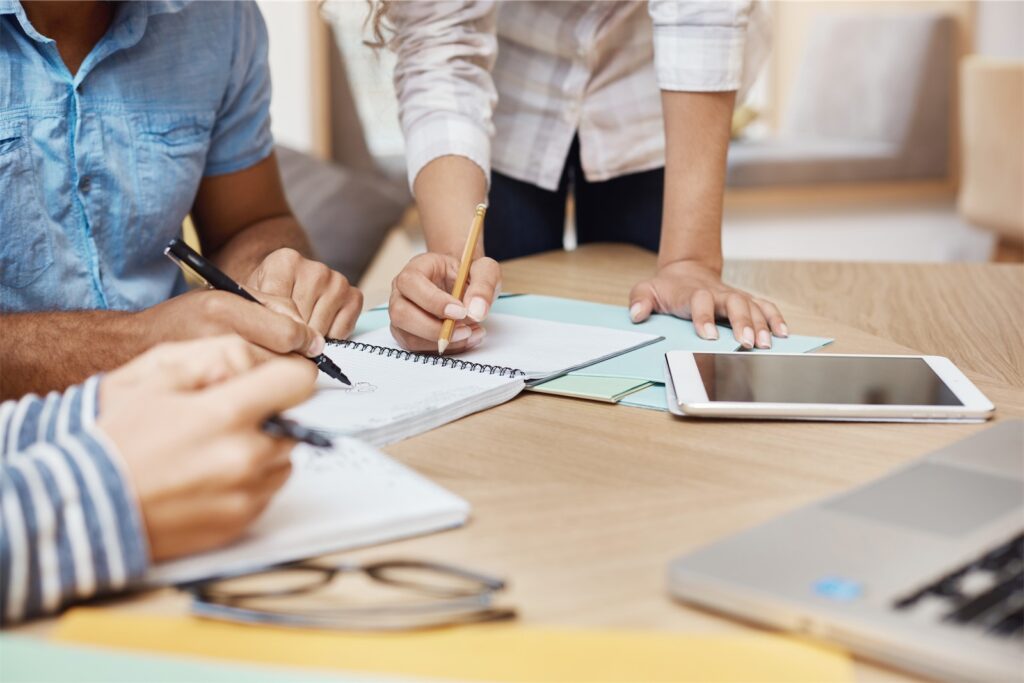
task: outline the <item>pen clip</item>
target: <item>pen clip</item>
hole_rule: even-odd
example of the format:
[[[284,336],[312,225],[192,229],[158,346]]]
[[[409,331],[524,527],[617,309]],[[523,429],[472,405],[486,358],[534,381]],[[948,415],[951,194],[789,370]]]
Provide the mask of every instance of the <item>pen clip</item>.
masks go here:
[[[175,263],[186,277],[192,277],[200,281],[208,287],[213,288],[213,285],[208,281],[193,268],[189,267],[182,259],[172,248],[173,242],[164,248],[163,254]]]

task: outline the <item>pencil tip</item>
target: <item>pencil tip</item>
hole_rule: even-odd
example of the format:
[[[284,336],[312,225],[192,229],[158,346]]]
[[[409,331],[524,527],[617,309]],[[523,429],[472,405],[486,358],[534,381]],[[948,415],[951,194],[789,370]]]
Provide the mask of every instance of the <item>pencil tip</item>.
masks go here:
[[[448,340],[440,339],[438,341],[438,354],[443,355],[445,351],[449,344]]]

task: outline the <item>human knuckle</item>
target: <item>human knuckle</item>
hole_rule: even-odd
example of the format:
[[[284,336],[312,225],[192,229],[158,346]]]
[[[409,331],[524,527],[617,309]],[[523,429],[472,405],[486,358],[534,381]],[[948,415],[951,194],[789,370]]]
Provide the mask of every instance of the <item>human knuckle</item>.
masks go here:
[[[289,319],[287,328],[284,339],[291,348],[297,348],[303,344],[307,335],[306,328],[298,323]]]
[[[401,291],[407,291],[408,289],[416,278],[415,274],[409,270],[403,270],[396,276],[395,281],[397,288]]]
[[[211,291],[201,298],[199,307],[202,313],[207,317],[216,318],[224,314],[228,308],[228,301],[224,292]]]
[[[728,305],[737,306],[741,306],[747,303],[746,297],[744,297],[741,293],[734,291],[730,291],[726,297],[726,301]]]
[[[302,275],[321,287],[331,284],[333,271],[327,266],[321,262],[307,261],[301,265]]]
[[[302,255],[295,249],[288,247],[283,247],[274,251],[270,256],[274,261],[289,265],[293,265],[303,260]]]
[[[347,289],[350,285],[348,278],[340,272],[334,270],[328,269],[329,283],[334,287],[342,290]]]

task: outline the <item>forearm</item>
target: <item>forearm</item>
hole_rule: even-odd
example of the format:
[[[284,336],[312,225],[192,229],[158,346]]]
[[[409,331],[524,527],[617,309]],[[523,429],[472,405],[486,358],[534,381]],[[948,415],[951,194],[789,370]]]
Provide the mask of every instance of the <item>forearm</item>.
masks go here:
[[[91,375],[119,366],[150,346],[145,334],[134,323],[134,313],[115,311],[76,311],[64,312],[7,314],[0,316],[0,399],[15,398],[28,393],[45,393],[52,390],[60,390],[83,381]]]
[[[414,188],[421,221],[427,244],[428,251],[453,255],[459,258],[464,247],[476,206],[487,199],[487,183],[483,170],[475,163],[464,157],[451,155],[437,158],[426,165],[416,177]],[[478,256],[484,255],[482,241],[478,246]]]
[[[245,281],[248,277],[270,253],[283,248],[292,248],[308,258],[312,258],[312,248],[305,232],[294,217],[290,213],[258,221],[240,230],[221,246],[210,254],[211,260],[235,280],[241,282]]]
[[[697,261],[720,272],[722,267],[721,236],[722,210],[731,119],[736,92],[662,92],[666,139],[666,157],[661,244],[658,261],[659,267],[673,262],[687,260]]]

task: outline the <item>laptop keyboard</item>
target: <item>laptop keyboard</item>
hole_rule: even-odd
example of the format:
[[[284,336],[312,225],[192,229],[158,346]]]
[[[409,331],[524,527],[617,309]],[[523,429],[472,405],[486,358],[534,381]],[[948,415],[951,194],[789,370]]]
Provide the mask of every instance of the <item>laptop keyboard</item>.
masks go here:
[[[980,630],[994,636],[1024,641],[1024,534],[1020,534],[1008,542],[990,550],[978,558],[947,574],[931,584],[895,601],[893,605],[895,609],[911,614],[922,613],[952,624]]]

